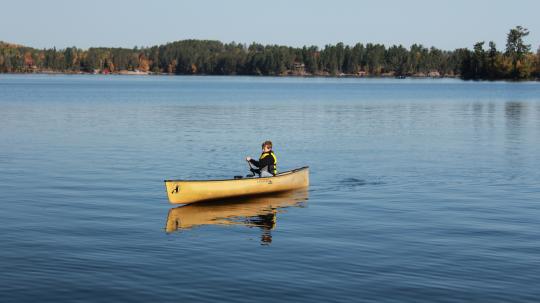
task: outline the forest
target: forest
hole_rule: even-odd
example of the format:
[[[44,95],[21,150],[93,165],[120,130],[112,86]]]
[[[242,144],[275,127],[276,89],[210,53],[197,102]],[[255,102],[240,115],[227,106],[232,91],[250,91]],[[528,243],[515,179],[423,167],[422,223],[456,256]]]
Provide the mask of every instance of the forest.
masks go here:
[[[540,78],[540,48],[533,52],[531,45],[525,43],[525,38],[530,34],[526,28],[518,26],[508,31],[505,50],[498,50],[494,42],[478,42],[470,49],[462,48],[449,51],[415,44],[407,48],[401,45],[386,46],[372,43],[349,45],[341,43],[327,45],[322,48],[315,46],[294,47],[277,45],[226,43],[210,40],[183,40],[152,47],[116,48],[94,47],[85,50],[76,47],[39,49],[0,41],[0,73],[123,73],[201,75],[330,76],[402,77],[460,77],[464,79],[483,80],[528,80]]]

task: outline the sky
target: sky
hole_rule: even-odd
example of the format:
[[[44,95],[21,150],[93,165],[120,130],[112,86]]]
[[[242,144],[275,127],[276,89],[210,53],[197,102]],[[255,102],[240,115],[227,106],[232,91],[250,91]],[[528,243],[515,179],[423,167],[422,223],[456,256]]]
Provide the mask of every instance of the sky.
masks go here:
[[[529,29],[531,34],[526,39],[535,51],[540,45],[540,0],[534,0],[409,0],[334,0],[326,1],[310,0],[213,0],[155,0],[151,1],[131,0],[94,0],[90,1],[62,0],[29,0],[21,1],[0,0],[0,40],[40,48],[64,48],[70,46],[85,48],[94,46],[117,47],[151,46],[184,39],[207,39],[228,42],[275,44],[295,46],[312,45],[322,46],[339,42],[352,45],[358,42],[366,43],[401,44],[408,47],[414,43],[450,50],[463,47],[471,48],[474,43],[480,41],[495,41],[500,49],[504,49],[506,36],[510,28],[521,25]]]

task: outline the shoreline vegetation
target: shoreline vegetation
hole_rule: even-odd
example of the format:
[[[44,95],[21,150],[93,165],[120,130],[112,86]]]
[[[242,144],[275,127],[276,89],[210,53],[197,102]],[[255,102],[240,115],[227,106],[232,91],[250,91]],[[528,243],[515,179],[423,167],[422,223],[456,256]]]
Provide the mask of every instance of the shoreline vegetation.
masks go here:
[[[530,34],[526,28],[518,26],[508,32],[505,51],[498,51],[494,42],[479,42],[474,45],[473,50],[462,48],[451,51],[447,51],[415,44],[408,49],[400,45],[386,46],[382,44],[361,43],[351,46],[340,43],[326,46],[320,49],[316,46],[293,47],[276,45],[226,43],[210,40],[183,40],[152,47],[116,48],[94,47],[85,50],[74,47],[62,49],[40,49],[8,43],[0,41],[0,73],[86,74],[153,75],[251,75],[274,76],[327,77],[430,77],[435,78],[444,77],[461,78],[467,80],[540,80],[540,46],[535,54],[523,39]]]

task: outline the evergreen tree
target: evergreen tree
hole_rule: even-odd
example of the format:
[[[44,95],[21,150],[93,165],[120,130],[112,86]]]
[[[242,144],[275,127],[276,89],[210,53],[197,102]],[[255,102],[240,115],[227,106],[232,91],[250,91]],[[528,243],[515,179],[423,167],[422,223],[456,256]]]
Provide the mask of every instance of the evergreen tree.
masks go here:
[[[527,29],[520,26],[510,30],[507,36],[506,55],[510,57],[512,61],[512,76],[515,78],[521,78],[527,76],[522,74],[519,68],[525,64],[523,62],[525,55],[529,53],[531,46],[524,43],[524,37],[528,36],[529,32]]]

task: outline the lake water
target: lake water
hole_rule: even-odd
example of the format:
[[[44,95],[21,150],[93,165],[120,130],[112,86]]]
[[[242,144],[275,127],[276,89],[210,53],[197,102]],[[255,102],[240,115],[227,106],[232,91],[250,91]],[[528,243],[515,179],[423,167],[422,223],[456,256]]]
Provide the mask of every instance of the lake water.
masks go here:
[[[164,77],[0,75],[0,302],[120,302],[208,301],[261,302],[436,302],[531,302],[540,300],[540,83],[479,83],[454,80],[429,80],[215,77]],[[309,164],[311,183],[309,192],[223,204],[180,207],[168,204],[163,179],[229,178],[246,172],[245,156],[258,157],[262,140],[272,139],[281,171]]]

